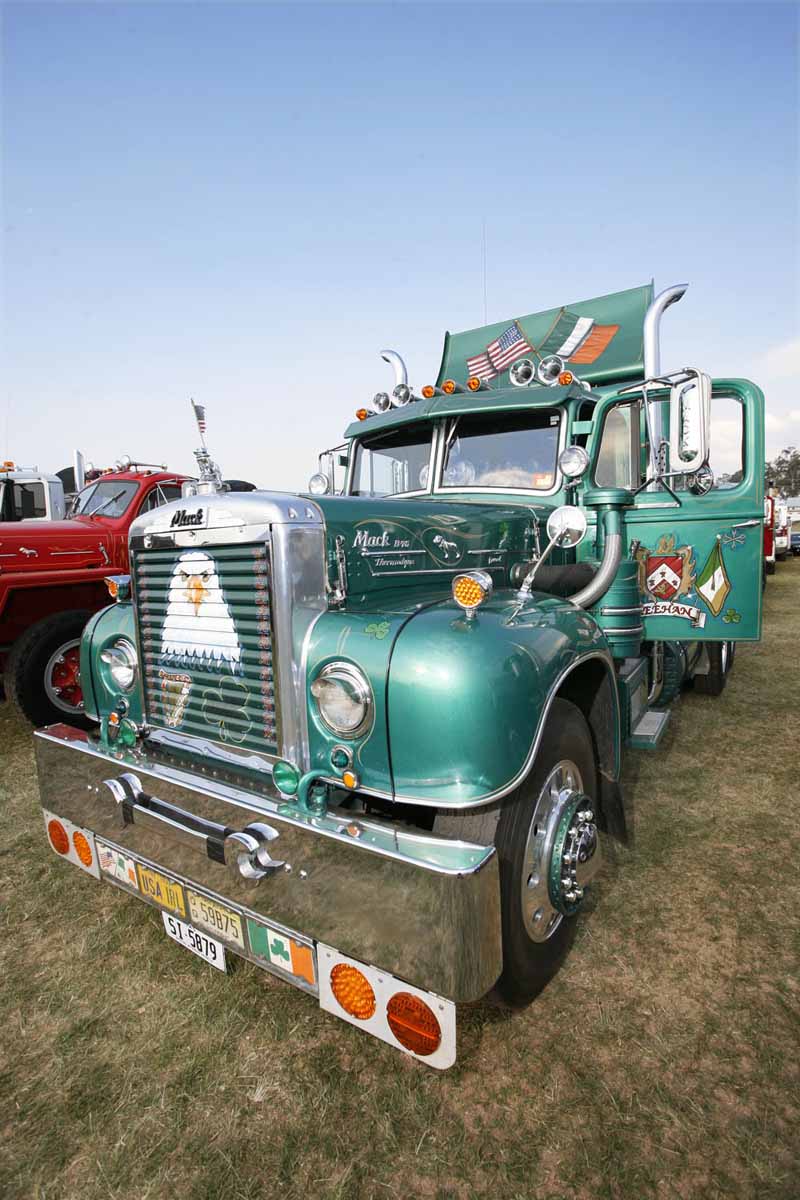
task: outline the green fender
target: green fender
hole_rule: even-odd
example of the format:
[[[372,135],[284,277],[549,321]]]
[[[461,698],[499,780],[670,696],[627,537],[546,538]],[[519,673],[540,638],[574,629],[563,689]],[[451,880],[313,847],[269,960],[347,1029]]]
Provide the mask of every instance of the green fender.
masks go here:
[[[82,636],[80,655],[81,685],[87,714],[98,721],[107,716],[123,693],[114,686],[100,657],[101,652],[122,636],[137,646],[133,604],[129,602],[117,602],[99,611],[87,623]],[[123,694],[129,705],[129,718],[137,724],[141,724],[143,708],[141,686],[141,676],[137,674],[137,681],[131,692]]]
[[[420,611],[399,630],[390,659],[387,708],[389,749],[395,797],[399,800],[444,807],[464,807],[498,799],[516,787],[530,770],[552,701],[559,692],[580,705],[590,721],[602,775],[613,784],[619,774],[620,740],[618,701],[611,657],[604,635],[590,615],[564,600],[537,593],[520,607],[514,592],[498,592],[469,621],[451,600]]]

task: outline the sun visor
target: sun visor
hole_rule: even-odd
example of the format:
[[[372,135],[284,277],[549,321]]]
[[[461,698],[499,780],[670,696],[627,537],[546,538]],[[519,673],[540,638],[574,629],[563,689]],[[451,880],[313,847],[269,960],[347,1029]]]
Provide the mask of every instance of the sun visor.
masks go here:
[[[438,380],[439,386],[448,377],[464,384],[469,376],[478,376],[497,389],[508,385],[508,370],[519,358],[530,357],[537,363],[550,355],[559,355],[581,379],[597,383],[640,378],[643,374],[643,327],[645,314],[653,298],[654,290],[651,284],[541,312],[517,317],[463,332],[446,334]]]

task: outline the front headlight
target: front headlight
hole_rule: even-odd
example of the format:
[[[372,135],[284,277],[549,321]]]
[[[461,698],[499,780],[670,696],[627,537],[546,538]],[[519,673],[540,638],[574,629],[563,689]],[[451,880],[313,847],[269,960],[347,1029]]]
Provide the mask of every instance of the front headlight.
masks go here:
[[[100,659],[106,666],[111,679],[116,687],[123,691],[131,691],[135,683],[138,668],[136,651],[133,645],[128,639],[120,638],[101,652]]]
[[[326,726],[339,736],[356,738],[366,730],[372,717],[373,697],[369,682],[360,670],[351,663],[337,662],[326,665],[311,685],[311,693],[316,702],[320,716]]]

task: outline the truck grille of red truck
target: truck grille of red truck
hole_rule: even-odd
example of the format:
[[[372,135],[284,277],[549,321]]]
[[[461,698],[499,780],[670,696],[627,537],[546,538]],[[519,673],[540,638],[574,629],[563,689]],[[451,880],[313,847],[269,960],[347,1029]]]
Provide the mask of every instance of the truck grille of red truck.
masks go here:
[[[278,714],[273,651],[273,594],[269,541],[256,544],[179,548],[138,549],[131,558],[136,597],[146,721],[153,729],[179,730],[186,735],[208,738],[235,749],[277,753],[279,742]]]

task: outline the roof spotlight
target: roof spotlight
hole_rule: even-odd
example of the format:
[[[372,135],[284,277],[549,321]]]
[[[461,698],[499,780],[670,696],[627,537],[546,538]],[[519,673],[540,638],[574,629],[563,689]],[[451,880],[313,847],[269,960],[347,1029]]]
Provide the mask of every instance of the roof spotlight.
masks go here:
[[[412,397],[410,389],[407,384],[401,383],[396,385],[392,392],[392,403],[396,406],[405,406],[411,401]]]
[[[547,386],[555,386],[558,382],[559,376],[565,369],[565,364],[563,359],[558,355],[554,354],[546,357],[540,361],[536,370],[537,377],[539,382]]]
[[[522,358],[513,363],[509,371],[509,378],[512,385],[519,387],[526,387],[535,382],[536,376],[536,369],[533,360],[529,358]]]
[[[387,392],[377,392],[373,399],[373,403],[374,409],[378,412],[386,412],[391,406],[391,400]]]

